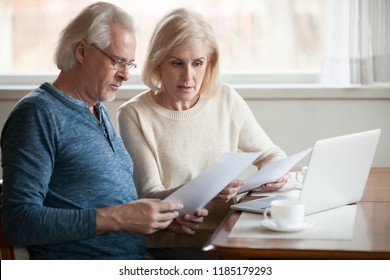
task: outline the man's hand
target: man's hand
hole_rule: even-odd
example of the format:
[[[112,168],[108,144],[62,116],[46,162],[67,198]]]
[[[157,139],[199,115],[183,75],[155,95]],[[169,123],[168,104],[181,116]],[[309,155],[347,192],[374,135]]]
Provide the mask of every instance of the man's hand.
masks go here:
[[[171,224],[174,219],[178,217],[179,213],[178,211],[184,207],[181,203],[162,201],[158,199],[141,199],[139,200],[120,205],[104,207],[96,210],[96,230],[97,234],[100,234],[113,231],[121,231],[136,232],[146,234],[150,234],[167,227]]]

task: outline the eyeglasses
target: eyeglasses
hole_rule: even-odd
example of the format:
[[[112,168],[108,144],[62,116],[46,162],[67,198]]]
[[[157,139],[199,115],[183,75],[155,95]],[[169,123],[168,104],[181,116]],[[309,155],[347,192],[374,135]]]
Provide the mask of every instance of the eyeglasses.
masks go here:
[[[135,69],[137,66],[133,61],[129,62],[127,62],[121,59],[115,59],[99,48],[94,44],[90,44],[104,55],[111,60],[113,67],[116,70],[122,70],[126,68],[129,70]]]

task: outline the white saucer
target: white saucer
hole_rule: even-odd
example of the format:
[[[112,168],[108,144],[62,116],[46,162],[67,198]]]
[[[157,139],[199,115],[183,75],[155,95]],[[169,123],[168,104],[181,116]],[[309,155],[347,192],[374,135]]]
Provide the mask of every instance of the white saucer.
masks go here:
[[[314,223],[310,221],[306,221],[302,222],[302,224],[296,227],[291,228],[287,228],[279,227],[273,220],[269,219],[261,221],[261,224],[268,229],[273,231],[284,232],[296,232],[304,230],[314,226]]]

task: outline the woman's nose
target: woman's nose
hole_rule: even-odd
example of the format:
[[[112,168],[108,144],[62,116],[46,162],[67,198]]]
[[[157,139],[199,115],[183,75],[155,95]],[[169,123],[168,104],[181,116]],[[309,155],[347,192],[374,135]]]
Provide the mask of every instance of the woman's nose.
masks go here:
[[[183,67],[183,70],[181,74],[181,78],[184,80],[189,80],[191,78],[192,68],[191,66],[185,66],[187,67]]]

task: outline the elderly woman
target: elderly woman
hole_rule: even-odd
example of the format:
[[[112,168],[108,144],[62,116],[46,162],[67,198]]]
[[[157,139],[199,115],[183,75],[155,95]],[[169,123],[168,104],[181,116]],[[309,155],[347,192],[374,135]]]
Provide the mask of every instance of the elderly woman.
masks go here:
[[[134,179],[140,197],[163,198],[198,175],[225,152],[263,152],[261,156],[253,162],[258,168],[274,158],[286,156],[284,152],[274,144],[259,125],[246,103],[234,89],[226,84],[222,84],[219,79],[219,51],[212,28],[200,14],[184,9],[177,9],[165,16],[158,24],[151,39],[142,75],[143,81],[150,89],[144,92],[122,105],[118,114],[119,131],[134,162]],[[170,252],[168,258],[186,258],[179,249],[177,256],[166,248],[200,248],[207,240],[229,210],[231,200],[243,181],[235,180],[228,186],[210,203],[206,207],[210,213],[193,235],[181,235],[165,230],[152,235],[148,240],[148,248],[158,248],[151,252]],[[288,174],[277,181],[261,186],[265,191],[277,190],[285,184]],[[166,258],[159,255],[155,254],[155,258]]]

